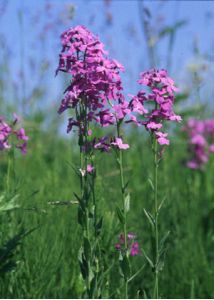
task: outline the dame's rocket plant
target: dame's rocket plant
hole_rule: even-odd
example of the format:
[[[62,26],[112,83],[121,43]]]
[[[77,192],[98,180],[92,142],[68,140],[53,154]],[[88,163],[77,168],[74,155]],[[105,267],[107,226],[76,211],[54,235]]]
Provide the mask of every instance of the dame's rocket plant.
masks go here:
[[[191,157],[188,161],[187,163],[187,167],[191,169],[203,169],[204,167],[208,162],[211,154],[214,153],[214,119],[196,120],[198,119],[189,119],[183,130],[187,133],[188,137],[189,150]]]
[[[1,116],[0,117],[0,151],[3,152],[3,151],[8,153],[8,160],[7,175],[6,180],[7,194],[9,194],[11,189],[10,183],[11,173],[12,172],[14,172],[14,153],[15,149],[19,149],[20,150],[22,154],[26,154],[27,150],[27,142],[29,138],[28,137],[25,132],[24,128],[19,126],[20,122],[20,118],[14,113],[13,115],[13,119],[10,123],[6,122],[5,117]]]
[[[153,69],[141,74],[138,83],[146,87],[138,92],[137,96],[132,97],[131,103],[132,111],[138,113],[137,117],[133,115],[131,121],[137,124],[138,126],[143,125],[150,134],[152,139],[152,148],[154,155],[154,173],[152,185],[154,196],[154,203],[153,214],[149,213],[145,210],[145,213],[152,227],[154,236],[155,244],[154,254],[153,262],[145,253],[145,256],[152,267],[154,271],[154,285],[153,298],[159,298],[159,273],[162,268],[162,261],[164,254],[163,242],[160,243],[159,232],[159,212],[162,204],[158,199],[158,169],[165,145],[169,145],[168,133],[162,131],[165,121],[174,121],[181,122],[181,117],[173,112],[173,106],[175,99],[174,95],[177,90],[172,79],[168,75],[166,70],[157,70]],[[139,115],[143,116],[139,119]]]
[[[78,219],[83,231],[83,236],[82,245],[79,257],[81,270],[86,286],[87,296],[91,298],[100,296],[99,286],[98,285],[100,273],[100,255],[98,234],[101,228],[102,218],[97,218],[97,205],[95,191],[95,182],[96,170],[94,164],[94,156],[95,150],[108,151],[112,148],[118,149],[119,162],[121,173],[122,194],[124,199],[124,189],[122,164],[120,150],[130,147],[123,143],[120,130],[121,121],[124,117],[127,111],[130,111],[122,93],[122,85],[119,72],[123,70],[123,66],[116,61],[108,57],[103,45],[96,36],[83,26],[77,26],[64,32],[61,36],[62,49],[60,54],[59,65],[57,69],[57,73],[60,71],[68,73],[72,76],[70,83],[65,91],[65,95],[58,111],[60,114],[71,108],[75,115],[69,118],[67,128],[68,133],[72,130],[77,131],[79,140],[80,156],[79,174],[81,195],[76,196],[79,202]],[[117,136],[110,139],[105,136],[97,138],[93,136],[92,125],[94,123],[104,127],[112,125],[117,125]]]
[[[92,34],[89,30],[82,26],[77,26],[64,32],[61,36],[62,49],[59,58],[59,64],[56,72],[65,72],[71,75],[71,80],[69,85],[66,89],[58,111],[60,114],[67,110],[72,111],[72,116],[68,118],[67,132],[76,131],[78,135],[78,141],[80,152],[80,164],[76,171],[80,178],[80,195],[75,195],[79,202],[78,219],[83,231],[82,244],[79,255],[80,268],[85,284],[86,295],[91,298],[100,297],[102,293],[100,285],[101,267],[102,260],[99,243],[99,236],[102,225],[102,217],[97,217],[97,203],[95,191],[96,168],[95,163],[95,151],[110,152],[111,149],[115,151],[120,177],[120,185],[122,205],[117,205],[117,213],[121,226],[121,234],[119,240],[115,247],[120,252],[119,261],[124,284],[123,296],[128,299],[128,284],[131,274],[129,255],[134,256],[140,253],[139,245],[133,234],[127,232],[127,214],[130,204],[130,198],[124,176],[123,151],[128,149],[129,145],[123,142],[122,129],[123,124],[132,122],[139,126],[144,126],[151,136],[153,141],[154,163],[154,216],[146,214],[152,221],[155,240],[155,256],[153,265],[155,272],[154,297],[158,298],[158,279],[161,251],[159,247],[158,218],[159,211],[158,194],[158,167],[162,152],[158,148],[170,144],[166,133],[162,131],[164,121],[181,121],[181,117],[175,114],[173,110],[175,88],[173,80],[169,78],[165,70],[152,70],[142,73],[138,83],[148,87],[146,92],[143,88],[136,96],[132,96],[131,101],[125,101],[120,74],[125,68],[115,60],[110,59],[98,37]],[[115,136],[111,137],[105,136],[95,137],[93,133],[93,123],[102,127],[115,126]]]

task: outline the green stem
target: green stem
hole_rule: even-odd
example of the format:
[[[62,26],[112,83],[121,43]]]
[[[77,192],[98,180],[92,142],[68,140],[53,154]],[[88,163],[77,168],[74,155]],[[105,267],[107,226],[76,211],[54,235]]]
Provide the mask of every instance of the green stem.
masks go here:
[[[154,298],[157,299],[159,298],[159,273],[158,269],[159,255],[159,241],[158,222],[158,151],[157,147],[158,147],[157,141],[158,140],[154,139],[154,198],[155,218],[155,279],[154,294]]]
[[[11,171],[12,165],[11,154],[9,150],[8,157],[8,163],[7,170],[6,185],[7,195],[9,195],[10,191],[10,185]]]
[[[119,148],[118,153],[119,151],[118,160],[120,175],[120,181],[121,189],[122,201],[124,217],[124,223],[123,227],[124,241],[125,251],[125,255],[127,255],[128,246],[127,243],[127,217],[125,199],[125,191],[124,176],[123,157],[122,149],[121,151]],[[128,279],[126,278],[124,278],[124,295],[125,299],[128,299]],[[118,139],[120,136],[120,129],[121,123],[119,122],[117,122],[117,133]]]

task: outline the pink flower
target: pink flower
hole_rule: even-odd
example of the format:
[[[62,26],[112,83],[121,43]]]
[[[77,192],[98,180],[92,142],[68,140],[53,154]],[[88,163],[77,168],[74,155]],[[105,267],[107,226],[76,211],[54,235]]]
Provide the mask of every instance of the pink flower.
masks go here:
[[[210,153],[214,153],[214,144],[213,144],[209,146],[209,151]]]
[[[159,135],[159,130],[162,126],[163,121],[174,121],[179,122],[182,120],[180,116],[175,114],[173,110],[173,106],[175,99],[175,93],[177,89],[174,85],[174,81],[169,77],[166,70],[161,70],[151,69],[151,70],[141,73],[138,82],[139,84],[147,86],[149,89],[149,91],[144,89],[140,90],[136,96],[133,96],[130,105],[132,112],[135,112],[144,117],[143,121],[142,119],[138,120],[134,118],[130,119],[129,122],[131,121],[138,125],[144,125],[151,133],[155,135],[160,145],[169,145],[169,140],[161,132]],[[145,108],[148,102],[149,106],[149,109]]]
[[[198,134],[196,135],[194,135],[191,140],[192,145],[193,144],[196,144],[202,146],[206,145],[206,141],[204,137],[202,135]]]
[[[189,119],[186,125],[183,129],[188,135],[189,141],[189,153],[190,151],[192,157],[191,158],[187,163],[187,167],[191,168],[192,169],[202,169],[202,167],[208,162],[210,154],[214,153],[214,121],[213,119],[199,120],[193,119]]]
[[[98,144],[97,142],[94,146],[95,149],[98,149],[102,151],[107,152],[110,150],[110,145],[108,141],[108,137],[103,137],[99,139]]]
[[[29,139],[28,136],[26,136],[24,128],[20,128],[22,129],[19,129],[16,133],[18,139],[20,140],[27,141]]]
[[[92,173],[94,171],[94,167],[90,164],[88,164],[87,167],[87,171],[88,173]]]
[[[130,253],[131,256],[135,256],[140,254],[140,251],[138,242],[134,242],[131,246]]]
[[[134,233],[128,233],[127,236],[127,245],[129,252],[131,256],[135,256],[140,254],[140,249],[139,244],[136,240],[135,242],[136,236]],[[125,243],[125,239],[123,234],[120,234],[118,238],[119,240],[119,242],[115,244],[115,249],[122,252],[128,249],[124,249]]]
[[[187,163],[187,167],[191,168],[192,169],[198,169],[200,167],[198,163],[196,161],[192,160],[193,161],[188,161]]]
[[[15,114],[13,114],[14,118],[14,121],[13,121],[11,126],[10,126],[5,122],[3,117],[0,117],[0,149],[1,151],[5,150],[10,149],[12,145],[10,145],[9,140],[12,137],[17,139],[17,144],[15,144],[15,147],[21,150],[22,154],[26,154],[26,149],[27,143],[25,142],[29,139],[25,132],[24,128],[21,128],[17,130],[15,130],[15,128],[17,124],[20,120],[18,116]],[[21,144],[19,143],[19,141],[23,141],[25,143]]]
[[[147,123],[146,127],[149,129],[151,129],[156,130],[161,128],[162,126],[162,124],[160,123],[151,122]]]
[[[59,62],[56,74],[60,71],[65,72],[71,75],[71,81],[65,92],[64,98],[62,100],[58,112],[61,113],[69,109],[74,109],[76,113],[79,112],[79,107],[83,101],[87,109],[88,118],[88,122],[95,122],[104,127],[115,125],[116,119],[123,119],[130,111],[128,104],[121,93],[123,89],[120,76],[120,72],[124,70],[123,66],[115,60],[110,59],[104,49],[104,45],[100,42],[99,38],[92,33],[84,26],[78,26],[69,29],[62,33],[61,38],[62,49],[59,58]],[[82,120],[85,117],[81,114],[76,116],[76,119],[72,118],[69,119],[67,132],[70,132],[75,125],[81,134],[84,126]],[[109,101],[114,103],[110,105]]]
[[[123,144],[123,142],[121,138],[115,138],[115,142],[112,142],[111,144],[122,150],[125,150],[129,148],[129,145],[127,144]]]
[[[169,145],[169,140],[166,138],[168,134],[166,133],[159,132],[155,132],[155,134],[157,138],[158,143],[161,145]]]

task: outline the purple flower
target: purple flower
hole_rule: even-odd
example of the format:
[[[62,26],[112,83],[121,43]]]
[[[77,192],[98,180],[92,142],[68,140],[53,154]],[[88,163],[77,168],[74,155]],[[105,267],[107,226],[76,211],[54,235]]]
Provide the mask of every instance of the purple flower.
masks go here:
[[[93,173],[94,169],[94,167],[90,164],[88,164],[87,167],[86,171],[87,169],[87,173]]]
[[[24,128],[20,128],[22,129],[19,129],[16,133],[17,138],[20,140],[27,141],[29,139],[28,136],[26,136]]]
[[[141,253],[140,249],[139,244],[135,239],[136,239],[136,235],[133,233],[128,233],[127,236],[127,244],[130,255],[133,256],[139,255]],[[120,234],[118,238],[119,242],[115,244],[115,249],[122,252],[126,250],[128,250],[124,248],[125,244],[125,239],[123,234]]]
[[[67,132],[70,132],[75,125],[81,134],[84,129],[84,116],[81,107],[84,107],[87,112],[88,122],[95,122],[104,127],[116,124],[116,119],[122,119],[131,111],[121,92],[123,90],[120,76],[120,72],[124,70],[123,66],[115,60],[110,59],[104,49],[104,45],[100,42],[99,38],[91,33],[85,26],[76,26],[65,31],[61,36],[62,49],[59,58],[59,63],[56,74],[60,71],[65,72],[71,75],[71,81],[65,92],[64,98],[62,100],[58,112],[62,113],[70,108],[76,111],[76,119],[72,118],[69,119]]]
[[[191,168],[192,169],[201,169],[208,162],[210,154],[214,153],[214,120],[212,119],[200,120],[193,119],[189,119],[186,125],[183,129],[187,134],[189,139],[188,144],[189,142],[189,153],[190,151],[192,157],[191,158],[187,163],[187,167]]]
[[[20,120],[18,116],[16,114],[12,114],[14,115],[14,120],[12,123],[12,125],[9,125],[5,122],[3,117],[0,117],[0,149],[1,151],[5,150],[10,149],[12,145],[11,145],[9,141],[12,137],[17,139],[17,145],[15,142],[15,147],[21,150],[22,154],[26,154],[26,149],[27,143],[25,142],[29,139],[25,132],[24,128],[21,128],[17,130],[15,130],[15,128],[17,124]],[[20,145],[20,141],[23,141],[22,145],[21,143]]]
[[[110,150],[110,143],[108,141],[108,137],[103,137],[98,140],[98,143],[95,144],[94,147],[96,149],[98,149],[102,151],[107,152]]]
[[[159,144],[162,145],[169,145],[169,140],[166,138],[168,134],[167,133],[163,133],[158,131],[154,133],[156,134],[155,135]]]
[[[148,71],[141,73],[138,82],[140,85],[144,85],[148,87],[149,91],[143,89],[139,91],[137,95],[132,97],[130,104],[131,112],[137,113],[145,118],[143,120],[139,120],[135,117],[130,118],[129,122],[131,121],[138,125],[143,125],[156,137],[159,144],[162,145],[169,145],[169,140],[165,137],[168,136],[164,133],[158,131],[163,125],[163,121],[174,121],[179,122],[182,120],[180,116],[176,115],[173,110],[173,106],[175,98],[174,94],[178,89],[175,87],[174,82],[168,75],[166,70],[157,70],[153,69]],[[149,109],[145,108],[148,104]]]
[[[131,246],[130,253],[131,256],[135,256],[140,254],[140,251],[138,242],[134,242]]]
[[[129,145],[128,144],[124,144],[121,138],[115,138],[115,142],[111,142],[111,145],[113,145],[117,147],[118,149],[125,150],[129,148]]]

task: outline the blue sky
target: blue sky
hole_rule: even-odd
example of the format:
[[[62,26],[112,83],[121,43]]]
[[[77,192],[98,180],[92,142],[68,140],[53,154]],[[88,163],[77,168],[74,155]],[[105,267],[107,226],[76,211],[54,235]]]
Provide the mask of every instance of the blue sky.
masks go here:
[[[1,27],[0,31],[4,34],[10,49],[10,64],[13,70],[11,76],[14,76],[16,81],[21,65],[21,59],[23,60],[27,93],[37,79],[35,74],[29,74],[28,66],[29,62],[27,59],[30,55],[38,61],[41,55],[48,56],[51,63],[46,75],[47,83],[49,78],[51,86],[51,91],[47,98],[53,98],[58,97],[59,80],[54,78],[54,74],[57,64],[57,58],[60,47],[59,42],[59,32],[69,27],[79,24],[85,25],[95,33],[99,35],[101,40],[106,43],[106,47],[110,54],[124,65],[127,71],[123,76],[125,89],[127,93],[135,93],[138,89],[136,82],[140,72],[149,67],[148,56],[139,10],[139,1],[131,0],[112,0],[109,5],[106,5],[103,0],[75,0],[71,1],[61,0],[44,1],[44,0],[31,1],[23,0],[10,0],[5,12],[0,21]],[[193,40],[197,41],[201,53],[206,53],[214,48],[214,1],[143,1],[153,16],[159,15],[163,17],[166,25],[171,25],[177,21],[182,20],[187,20],[188,24],[179,30],[176,37],[173,53],[173,66],[170,72],[171,75],[182,80],[186,64],[193,56]],[[49,20],[43,16],[38,23],[30,24],[28,20],[30,15],[34,15],[37,11],[41,16],[44,12],[44,4],[49,3],[54,6],[53,13],[56,16],[69,5],[74,5],[75,9],[74,18],[64,24],[60,24],[59,28],[53,33],[49,34],[44,43],[43,48],[39,47],[35,37],[32,43],[32,38],[37,31]],[[165,38],[159,45],[159,59],[158,67],[166,67],[166,58],[167,42]],[[22,37],[18,14],[19,10],[23,11],[23,32]],[[112,14],[112,24],[106,27],[106,20],[107,14]],[[21,58],[21,45],[24,41],[24,57]],[[4,1],[0,2],[0,8]]]

